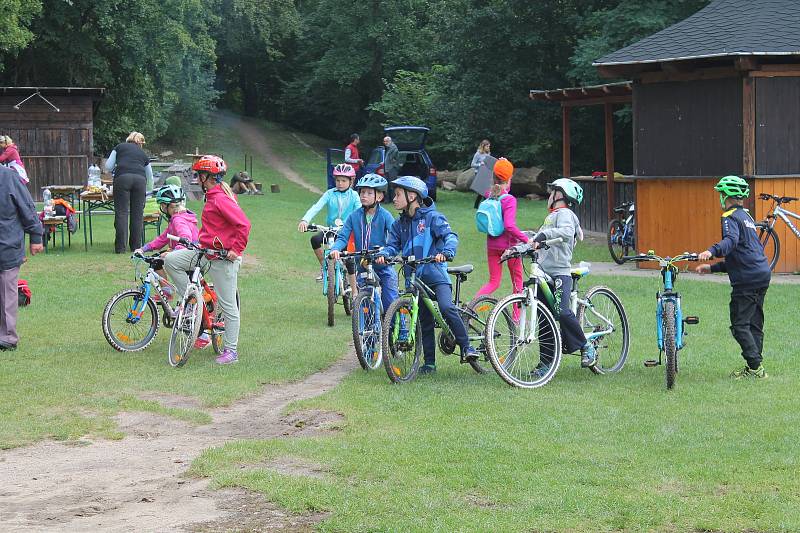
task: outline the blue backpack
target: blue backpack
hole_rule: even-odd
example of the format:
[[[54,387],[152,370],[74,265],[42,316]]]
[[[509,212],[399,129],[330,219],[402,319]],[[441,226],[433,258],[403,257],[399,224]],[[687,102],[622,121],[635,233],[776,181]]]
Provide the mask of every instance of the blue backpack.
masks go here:
[[[482,201],[476,213],[475,218],[477,230],[490,236],[495,237],[502,235],[504,231],[504,226],[501,199],[507,195],[504,194],[497,198],[489,198]]]

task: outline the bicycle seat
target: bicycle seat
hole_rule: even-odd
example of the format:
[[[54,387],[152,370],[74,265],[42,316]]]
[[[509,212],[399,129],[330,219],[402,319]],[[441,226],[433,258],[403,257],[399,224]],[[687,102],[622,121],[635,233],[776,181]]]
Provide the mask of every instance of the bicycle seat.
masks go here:
[[[778,203],[790,203],[790,202],[798,200],[798,198],[794,197],[781,197],[778,199]]]
[[[447,270],[448,274],[467,274],[471,273],[474,269],[473,265],[468,264],[460,266],[454,267],[448,267]]]
[[[590,272],[590,263],[581,262],[578,266],[571,267],[570,273],[573,279],[579,279],[589,274]]]

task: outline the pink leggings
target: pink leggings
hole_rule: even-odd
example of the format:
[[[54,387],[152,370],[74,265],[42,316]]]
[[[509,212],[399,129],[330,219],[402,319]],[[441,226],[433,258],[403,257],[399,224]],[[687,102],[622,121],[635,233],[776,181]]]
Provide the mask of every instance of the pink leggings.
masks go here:
[[[502,250],[487,249],[487,254],[489,274],[489,281],[477,292],[476,296],[487,294],[491,294],[499,288],[502,280],[502,265],[500,262],[500,258],[503,252]],[[508,267],[512,282],[513,292],[519,292],[522,290],[523,278],[523,273],[522,262],[520,258],[515,258],[507,261]]]

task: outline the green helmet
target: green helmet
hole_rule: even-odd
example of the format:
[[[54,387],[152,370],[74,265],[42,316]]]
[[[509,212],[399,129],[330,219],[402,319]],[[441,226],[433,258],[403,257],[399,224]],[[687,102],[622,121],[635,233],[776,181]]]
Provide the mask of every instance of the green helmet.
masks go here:
[[[557,189],[562,191],[568,203],[573,203],[578,204],[582,203],[583,197],[583,189],[574,181],[567,178],[560,178],[548,184],[548,189]]]
[[[180,187],[182,186],[181,178],[178,176],[174,175],[165,179],[165,185],[169,185],[171,184]]]
[[[749,197],[750,191],[749,186],[746,180],[738,176],[730,175],[721,178],[714,188],[716,190],[720,192],[720,202],[722,207],[725,208],[725,201],[728,197],[732,197],[741,199]]]
[[[185,201],[186,197],[181,187],[173,184],[166,184],[158,189],[155,196],[157,204],[171,204]]]

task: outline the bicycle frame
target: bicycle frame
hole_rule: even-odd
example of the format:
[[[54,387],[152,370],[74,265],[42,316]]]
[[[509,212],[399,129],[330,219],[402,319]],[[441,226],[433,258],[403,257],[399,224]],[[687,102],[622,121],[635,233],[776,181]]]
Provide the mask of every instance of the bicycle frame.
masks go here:
[[[132,323],[137,323],[142,317],[148,300],[151,299],[151,292],[153,288],[160,298],[160,303],[165,313],[169,313],[170,317],[173,310],[171,306],[167,301],[167,298],[161,287],[161,281],[168,281],[155,272],[155,269],[148,265],[148,269],[144,276],[138,276],[142,284],[140,288],[144,294],[144,298],[138,303],[136,307],[129,312],[127,320]]]
[[[657,342],[660,353],[664,351],[663,318],[663,314],[664,302],[671,301],[675,303],[675,337],[676,349],[679,350],[683,348],[683,339],[684,335],[683,318],[680,294],[674,290],[674,276],[676,268],[671,261],[661,259],[659,262],[661,268],[663,283],[663,290],[657,293],[656,324]]]
[[[770,220],[769,227],[773,228],[778,218],[780,218],[789,228],[797,238],[800,238],[800,230],[791,222],[790,217],[800,220],[800,215],[781,207],[780,205],[776,205],[770,215],[767,215]]]

